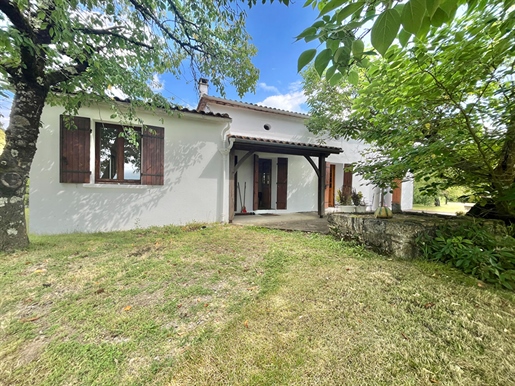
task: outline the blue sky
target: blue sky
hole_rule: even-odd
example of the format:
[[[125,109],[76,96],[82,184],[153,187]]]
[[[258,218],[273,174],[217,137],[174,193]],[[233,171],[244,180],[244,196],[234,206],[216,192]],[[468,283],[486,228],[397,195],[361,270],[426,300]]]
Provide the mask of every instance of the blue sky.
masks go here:
[[[255,93],[247,93],[242,99],[238,96],[233,87],[226,85],[226,98],[264,105],[297,112],[307,112],[307,108],[300,84],[301,77],[297,72],[297,59],[304,50],[317,46],[315,41],[308,44],[303,41],[295,42],[295,37],[314,22],[318,12],[310,7],[303,8],[304,0],[296,0],[288,6],[281,4],[276,1],[272,4],[261,4],[259,0],[257,5],[247,11],[247,30],[252,37],[252,43],[257,47],[258,53],[253,59],[253,63],[260,71],[260,76]],[[197,87],[194,83],[193,78],[186,66],[183,76],[178,79],[166,73],[158,78],[162,86],[161,91],[166,97],[172,97],[174,102],[190,108],[196,108],[198,101]],[[5,129],[7,125],[10,106],[10,101],[0,98],[0,112],[4,117],[0,117]],[[209,87],[209,95],[221,96],[214,87]]]

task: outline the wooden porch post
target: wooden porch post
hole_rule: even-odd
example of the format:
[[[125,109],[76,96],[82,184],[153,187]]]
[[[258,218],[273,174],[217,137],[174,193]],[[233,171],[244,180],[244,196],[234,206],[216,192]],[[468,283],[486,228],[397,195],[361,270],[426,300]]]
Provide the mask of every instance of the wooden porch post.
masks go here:
[[[325,190],[326,168],[326,158],[323,154],[319,158],[319,163],[318,170],[319,168],[318,191],[318,214],[320,218],[323,218],[325,213]]]
[[[229,155],[229,223],[232,223],[235,215],[235,207],[234,209],[235,196],[235,150],[231,148]]]

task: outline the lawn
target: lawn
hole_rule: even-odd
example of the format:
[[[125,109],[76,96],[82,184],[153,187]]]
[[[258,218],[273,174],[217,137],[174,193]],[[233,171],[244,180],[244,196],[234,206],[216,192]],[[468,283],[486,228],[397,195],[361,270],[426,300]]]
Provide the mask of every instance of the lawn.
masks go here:
[[[31,250],[9,254],[0,254],[0,385],[399,385],[515,385],[515,295],[483,284],[448,267],[427,262],[394,260],[382,257],[355,246],[338,242],[329,236],[218,225],[191,225],[183,228],[173,227],[100,234],[79,234],[32,238]]]
[[[457,212],[461,212],[466,213],[470,208],[465,206],[465,204],[460,202],[448,202],[446,205],[444,200],[439,207],[433,205],[427,206],[416,204],[413,205],[413,210],[423,211],[430,213],[450,213],[454,214]]]

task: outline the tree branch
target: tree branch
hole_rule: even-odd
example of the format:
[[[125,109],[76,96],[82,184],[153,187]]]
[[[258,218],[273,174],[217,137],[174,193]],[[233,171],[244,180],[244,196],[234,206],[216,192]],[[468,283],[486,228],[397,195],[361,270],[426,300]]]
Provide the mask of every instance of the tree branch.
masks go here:
[[[141,4],[136,0],[129,0],[140,14],[147,20],[149,20],[156,24],[163,33],[167,37],[175,42],[191,56],[193,56],[193,50],[204,54],[208,54],[201,46],[182,41],[176,37],[168,27],[162,22],[147,8]],[[177,13],[176,14],[183,22],[187,22],[173,5],[172,6]],[[1,2],[6,0],[0,0]]]
[[[116,27],[112,27],[104,29],[83,28],[76,30],[88,35],[102,35],[111,36],[120,39],[124,40],[136,46],[143,47],[149,49],[153,49],[154,47],[137,40],[131,38],[120,34],[114,31],[125,28],[117,25]]]
[[[87,60],[78,63],[74,66],[69,67],[52,72],[47,75],[47,84],[50,86],[54,86],[59,83],[67,80],[73,77],[75,77],[86,71],[89,66],[89,62]]]
[[[0,0],[0,10],[7,16],[9,20],[17,30],[29,36],[32,40],[34,37],[34,31],[30,24],[21,11],[21,10],[8,0]]]

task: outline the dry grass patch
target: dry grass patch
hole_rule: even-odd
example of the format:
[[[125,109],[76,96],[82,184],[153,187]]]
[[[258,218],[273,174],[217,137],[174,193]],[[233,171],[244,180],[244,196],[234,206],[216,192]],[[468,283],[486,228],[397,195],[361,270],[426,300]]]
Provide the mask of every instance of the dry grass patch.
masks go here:
[[[0,385],[47,385],[70,384],[113,385],[202,385],[417,384],[513,384],[515,302],[513,294],[477,286],[477,282],[445,267],[421,262],[390,261],[357,247],[342,244],[326,236],[237,227],[195,224],[182,228],[173,227],[103,234],[81,234],[35,238],[29,251],[1,255],[0,300]]]

